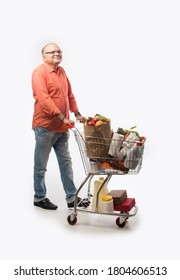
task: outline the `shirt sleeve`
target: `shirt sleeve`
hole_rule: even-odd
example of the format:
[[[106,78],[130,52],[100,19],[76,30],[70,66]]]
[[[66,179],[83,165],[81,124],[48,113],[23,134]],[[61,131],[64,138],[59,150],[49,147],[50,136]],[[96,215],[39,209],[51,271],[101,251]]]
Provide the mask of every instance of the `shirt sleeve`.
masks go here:
[[[69,107],[71,112],[75,112],[79,111],[77,103],[74,95],[72,91],[71,85],[69,80],[67,77],[68,87],[68,91],[69,103]]]
[[[32,77],[32,83],[33,95],[41,107],[43,111],[50,115],[57,115],[61,112],[55,104],[48,92],[47,85],[47,80],[46,73],[37,69],[33,72]]]

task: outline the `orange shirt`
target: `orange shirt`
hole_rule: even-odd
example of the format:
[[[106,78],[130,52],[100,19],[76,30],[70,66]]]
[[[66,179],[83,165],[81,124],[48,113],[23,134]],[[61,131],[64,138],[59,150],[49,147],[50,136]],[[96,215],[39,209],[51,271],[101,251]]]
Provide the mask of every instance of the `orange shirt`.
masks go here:
[[[69,119],[69,111],[74,112],[78,111],[78,107],[73,93],[71,87],[70,83],[63,68],[59,66],[56,71],[51,68],[47,63],[43,63],[34,70],[32,74],[32,84],[33,96],[35,100],[34,107],[34,111],[32,125],[32,129],[38,126],[42,126],[52,131],[59,132],[63,132],[67,131],[67,125],[63,123],[60,119],[55,116],[61,112],[61,113]]]

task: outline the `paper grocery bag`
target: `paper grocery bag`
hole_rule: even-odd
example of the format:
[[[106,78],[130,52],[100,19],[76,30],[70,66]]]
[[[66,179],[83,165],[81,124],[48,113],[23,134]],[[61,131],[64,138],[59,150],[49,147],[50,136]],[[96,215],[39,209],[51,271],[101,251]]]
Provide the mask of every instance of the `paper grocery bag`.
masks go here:
[[[107,122],[107,123],[97,126],[89,126],[85,124],[84,125],[84,132],[85,142],[87,151],[87,156],[90,158],[95,159],[99,158],[100,159],[107,158],[109,157],[108,153],[111,140],[111,127],[110,122]]]

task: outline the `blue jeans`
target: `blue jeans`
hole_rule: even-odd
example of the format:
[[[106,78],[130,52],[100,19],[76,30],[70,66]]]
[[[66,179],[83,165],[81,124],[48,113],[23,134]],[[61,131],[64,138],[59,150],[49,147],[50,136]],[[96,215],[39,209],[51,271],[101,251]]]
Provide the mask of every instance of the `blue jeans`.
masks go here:
[[[73,201],[77,190],[74,184],[73,179],[73,174],[71,157],[69,151],[68,138],[69,140],[69,132],[65,132],[61,133],[53,132],[43,127],[39,126],[34,129],[36,142],[34,156],[34,190],[35,192],[34,197],[34,201],[40,201],[46,197],[46,193],[45,174],[50,153],[52,148],[54,149],[57,159],[59,167],[61,179],[66,196],[66,200],[68,203]]]

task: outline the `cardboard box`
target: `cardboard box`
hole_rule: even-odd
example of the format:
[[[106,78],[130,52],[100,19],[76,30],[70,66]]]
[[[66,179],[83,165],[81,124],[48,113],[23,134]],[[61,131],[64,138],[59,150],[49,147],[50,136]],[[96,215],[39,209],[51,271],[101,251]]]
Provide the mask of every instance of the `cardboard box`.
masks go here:
[[[120,204],[127,198],[127,194],[126,190],[112,190],[107,194],[111,196],[112,196],[113,200],[113,204],[115,205],[119,205]]]
[[[135,205],[135,198],[126,198],[122,203],[118,205],[116,204],[114,204],[114,211],[127,212],[129,212]]]

